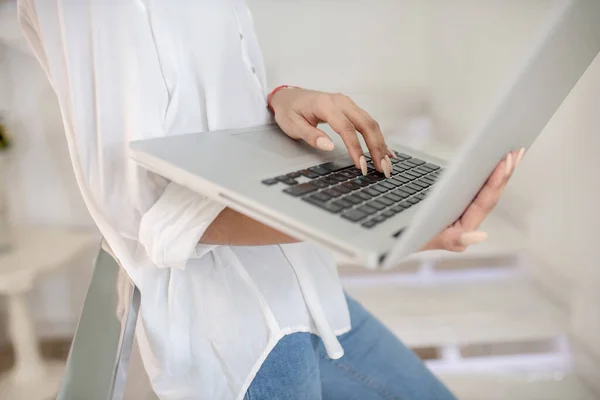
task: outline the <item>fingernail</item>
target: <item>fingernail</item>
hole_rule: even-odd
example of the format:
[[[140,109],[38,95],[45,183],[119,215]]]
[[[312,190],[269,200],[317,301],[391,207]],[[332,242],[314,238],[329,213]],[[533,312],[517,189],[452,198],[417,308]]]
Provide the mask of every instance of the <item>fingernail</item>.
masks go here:
[[[521,148],[521,149],[518,154],[515,163],[515,168],[516,168],[522,159],[525,153],[525,148]]]
[[[467,246],[478,244],[484,241],[488,238],[488,234],[486,232],[480,231],[475,231],[471,232],[463,233],[460,238],[462,245]]]
[[[361,155],[359,159],[359,163],[362,174],[365,176],[367,175],[368,171],[367,163],[365,158],[364,155]]]
[[[506,157],[506,161],[505,172],[506,176],[509,176],[511,173],[513,168],[512,165],[512,153],[508,153],[508,154]]]
[[[334,144],[329,138],[323,137],[319,137],[316,142],[316,145],[319,149],[327,151],[332,151],[334,148]]]
[[[381,161],[381,165],[383,172],[387,179],[391,177],[391,163],[389,158],[390,157],[386,155]]]
[[[388,148],[388,152],[391,157],[394,158],[398,158],[395,152],[392,150]]]

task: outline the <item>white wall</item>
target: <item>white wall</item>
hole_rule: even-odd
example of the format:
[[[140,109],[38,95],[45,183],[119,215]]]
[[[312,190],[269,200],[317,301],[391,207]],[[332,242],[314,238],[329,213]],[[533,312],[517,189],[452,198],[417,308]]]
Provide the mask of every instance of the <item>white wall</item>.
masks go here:
[[[382,126],[392,129],[398,120],[403,120],[403,115],[421,112],[425,101],[429,80],[427,64],[427,49],[425,45],[426,13],[426,3],[418,0],[308,0],[291,1],[271,0],[248,0],[254,16],[255,24],[264,53],[270,86],[274,87],[280,84],[288,84],[321,90],[346,93],[380,120]]]

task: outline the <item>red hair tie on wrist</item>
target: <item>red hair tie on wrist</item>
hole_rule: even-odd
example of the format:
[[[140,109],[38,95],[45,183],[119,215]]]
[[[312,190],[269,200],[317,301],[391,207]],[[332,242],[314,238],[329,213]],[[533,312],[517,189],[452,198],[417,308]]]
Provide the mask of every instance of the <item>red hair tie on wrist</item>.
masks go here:
[[[292,89],[301,89],[297,86],[281,85],[272,90],[268,96],[268,107],[271,112],[275,113],[272,107],[271,101],[274,94],[283,89],[291,88]]]

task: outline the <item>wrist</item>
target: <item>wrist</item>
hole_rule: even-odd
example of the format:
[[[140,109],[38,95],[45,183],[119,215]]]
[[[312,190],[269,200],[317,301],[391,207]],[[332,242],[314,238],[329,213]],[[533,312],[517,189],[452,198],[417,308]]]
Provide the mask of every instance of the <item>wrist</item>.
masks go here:
[[[277,100],[280,96],[279,95],[283,92],[288,90],[293,89],[297,90],[302,88],[296,87],[298,86],[281,85],[272,90],[268,96],[268,100],[267,101],[269,110],[273,113],[275,113],[276,106],[277,102]]]

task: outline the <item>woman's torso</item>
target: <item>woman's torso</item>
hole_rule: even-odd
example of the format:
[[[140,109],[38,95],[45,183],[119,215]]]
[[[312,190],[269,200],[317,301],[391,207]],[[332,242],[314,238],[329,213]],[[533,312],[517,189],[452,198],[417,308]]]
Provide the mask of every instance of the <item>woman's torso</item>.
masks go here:
[[[265,102],[266,84],[264,66],[248,9],[242,0],[145,0],[83,0],[65,7],[57,0],[22,0],[21,4],[26,13],[35,13],[46,56],[44,64],[59,98],[67,130],[71,156],[81,190],[92,215],[113,252],[142,292],[142,311],[137,333],[145,365],[157,394],[166,399],[229,399],[240,398],[271,348],[282,335],[298,331],[309,331],[329,337],[332,348],[331,335],[347,332],[350,323],[347,308],[332,256],[319,248],[303,243],[283,246],[245,247],[218,246],[204,257],[190,260],[184,270],[160,269],[153,266],[137,241],[141,215],[150,208],[161,194],[168,182],[135,166],[127,157],[127,143],[132,140],[168,135],[260,125],[271,121]]]

